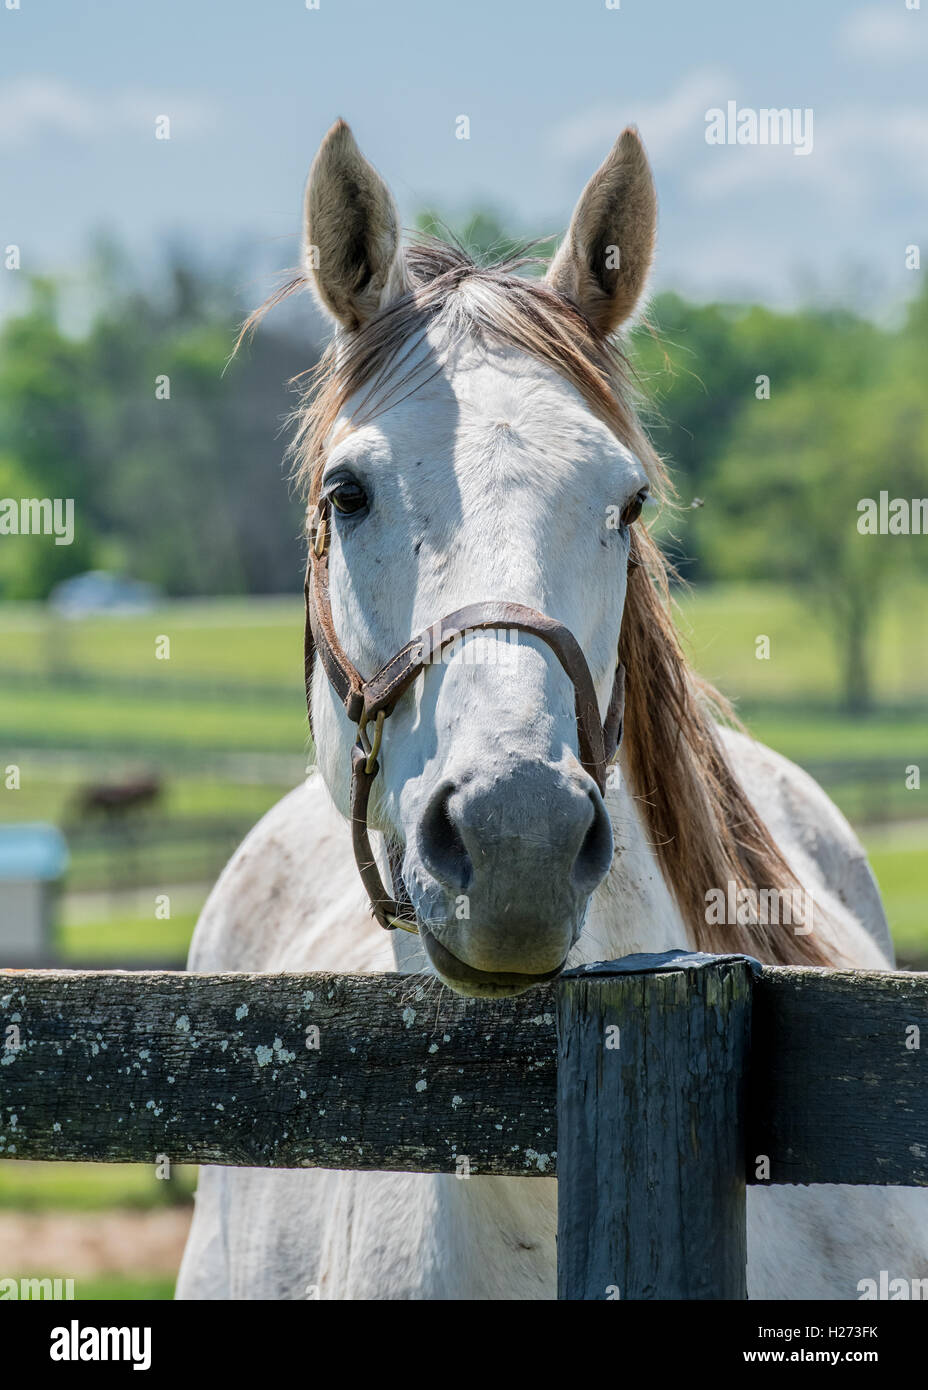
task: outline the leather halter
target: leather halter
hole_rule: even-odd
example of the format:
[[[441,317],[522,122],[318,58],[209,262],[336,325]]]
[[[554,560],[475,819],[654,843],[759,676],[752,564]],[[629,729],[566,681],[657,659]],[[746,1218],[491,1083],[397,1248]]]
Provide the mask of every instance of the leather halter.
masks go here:
[[[601,724],[593,680],[583,652],[568,628],[533,608],[505,601],[479,602],[458,609],[412,638],[367,681],[361,676],[345,652],[335,632],[330,604],[328,555],[331,533],[331,502],[324,496],[317,505],[310,529],[310,544],[304,589],[306,608],[304,647],[304,670],[308,715],[312,733],[311,691],[314,656],[318,653],[327,677],[359,733],[351,755],[350,812],[353,848],[360,876],[367,892],[375,918],[384,927],[417,932],[415,922],[404,916],[400,901],[387,892],[375,862],[369,837],[368,810],[371,788],[379,768],[378,758],[384,721],[393,711],[397,702],[429,664],[458,637],[472,630],[510,628],[540,638],[553,652],[574,686],[579,760],[601,792],[605,792],[607,768],[619,748],[623,734],[625,667],[618,663],[605,722]],[[390,853],[391,875],[398,877],[398,854]],[[373,721],[376,730],[372,742],[366,730]]]

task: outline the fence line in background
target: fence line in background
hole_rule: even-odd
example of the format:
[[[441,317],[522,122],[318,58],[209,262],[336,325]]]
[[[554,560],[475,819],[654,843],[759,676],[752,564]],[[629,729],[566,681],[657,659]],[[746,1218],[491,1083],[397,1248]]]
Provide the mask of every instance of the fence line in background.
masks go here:
[[[299,670],[295,671],[295,679],[289,683],[261,683],[232,680],[221,682],[214,679],[167,675],[154,678],[101,670],[66,668],[58,672],[37,672],[7,668],[0,676],[0,691],[9,690],[61,694],[66,691],[112,696],[119,695],[173,702],[202,701],[228,704],[257,703],[301,704],[305,697]]]

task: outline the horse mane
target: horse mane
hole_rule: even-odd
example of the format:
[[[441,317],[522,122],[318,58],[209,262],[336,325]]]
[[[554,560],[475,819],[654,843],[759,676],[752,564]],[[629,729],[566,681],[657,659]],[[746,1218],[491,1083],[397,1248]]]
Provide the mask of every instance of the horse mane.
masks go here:
[[[795,934],[790,910],[802,888],[741,786],[718,737],[717,723],[737,724],[728,701],[690,669],[670,617],[669,566],[645,526],[634,527],[632,557],[618,653],[627,668],[624,756],[630,783],[664,876],[699,950],[719,952],[744,950],[769,963],[827,965],[834,959],[814,934]],[[348,338],[338,334],[314,370],[294,416],[294,476],[312,511],[317,499],[323,465],[339,416],[353,397],[352,420],[381,411],[428,379],[414,364],[416,348],[433,324],[442,323],[452,340],[459,335],[516,348],[551,366],[577,388],[589,406],[642,462],[658,500],[671,505],[673,492],[666,470],[639,423],[633,373],[617,343],[599,335],[578,308],[541,280],[516,273],[535,260],[526,256],[480,266],[461,247],[429,238],[417,240],[403,249],[406,290]],[[776,920],[737,926],[707,922],[707,892],[717,889],[727,896],[730,884],[749,901],[773,903]],[[247,319],[239,341],[271,307],[306,283],[299,274]]]

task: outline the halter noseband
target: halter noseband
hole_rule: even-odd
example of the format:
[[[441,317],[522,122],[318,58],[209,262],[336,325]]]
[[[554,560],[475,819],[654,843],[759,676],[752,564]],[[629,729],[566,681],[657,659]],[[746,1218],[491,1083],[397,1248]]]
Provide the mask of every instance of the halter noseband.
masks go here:
[[[580,646],[568,628],[537,610],[511,602],[493,601],[470,604],[448,615],[409,641],[368,680],[363,679],[346,654],[334,630],[330,601],[328,560],[331,528],[331,503],[325,496],[318,504],[310,530],[310,543],[304,590],[306,605],[304,669],[308,714],[312,733],[311,687],[314,655],[318,653],[328,679],[359,733],[351,755],[350,815],[353,847],[357,866],[375,917],[382,927],[417,932],[416,922],[403,914],[403,904],[386,891],[372,852],[367,819],[371,787],[379,769],[378,760],[384,721],[419,675],[453,641],[470,630],[510,628],[539,637],[553,652],[574,686],[579,761],[604,794],[607,768],[620,746],[623,731],[625,668],[619,661],[605,722],[601,724],[592,676]],[[390,846],[391,873],[395,881],[399,875],[399,854]],[[366,730],[374,723],[373,739]]]

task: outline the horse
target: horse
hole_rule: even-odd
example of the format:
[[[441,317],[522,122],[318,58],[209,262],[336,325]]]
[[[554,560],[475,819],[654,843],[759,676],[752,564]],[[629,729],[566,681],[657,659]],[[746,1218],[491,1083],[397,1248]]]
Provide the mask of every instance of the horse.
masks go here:
[[[334,337],[296,414],[295,472],[306,493],[312,593],[322,584],[327,607],[312,609],[306,671],[317,765],[249,834],[220,877],[196,926],[188,961],[191,971],[401,971],[466,996],[508,997],[584,962],[676,948],[747,953],[768,963],[892,969],[893,948],[877,885],[849,824],[810,776],[736,727],[724,699],[691,672],[668,614],[667,565],[639,514],[649,499],[668,500],[667,472],[644,433],[622,336],[643,315],[658,223],[654,180],[638,131],[628,127],[582,192],[561,245],[541,278],[523,260],[477,265],[461,247],[424,238],[403,242],[393,196],[341,121],[321,143],[305,189],[304,268],[282,293],[309,285],[334,321]],[[175,1296],[182,1299],[546,1299],[556,1297],[556,1178],[203,1167]],[[914,1189],[756,1185],[748,1190],[748,1286],[750,1298],[858,1298],[857,1282],[878,1268],[927,1273],[928,1199]],[[815,918],[718,922],[706,902],[734,886],[737,895],[803,891]],[[441,660],[423,661],[387,701],[382,675],[441,614],[477,606],[484,620],[439,637]],[[623,744],[605,774],[603,738],[624,669]],[[360,818],[353,778],[375,768]],[[505,614],[532,612],[514,641]]]
[[[89,817],[101,812],[109,818],[125,816],[128,812],[153,805],[162,795],[163,787],[161,778],[156,774],[142,774],[121,781],[90,784],[80,788],[75,799],[75,814],[79,817]]]

